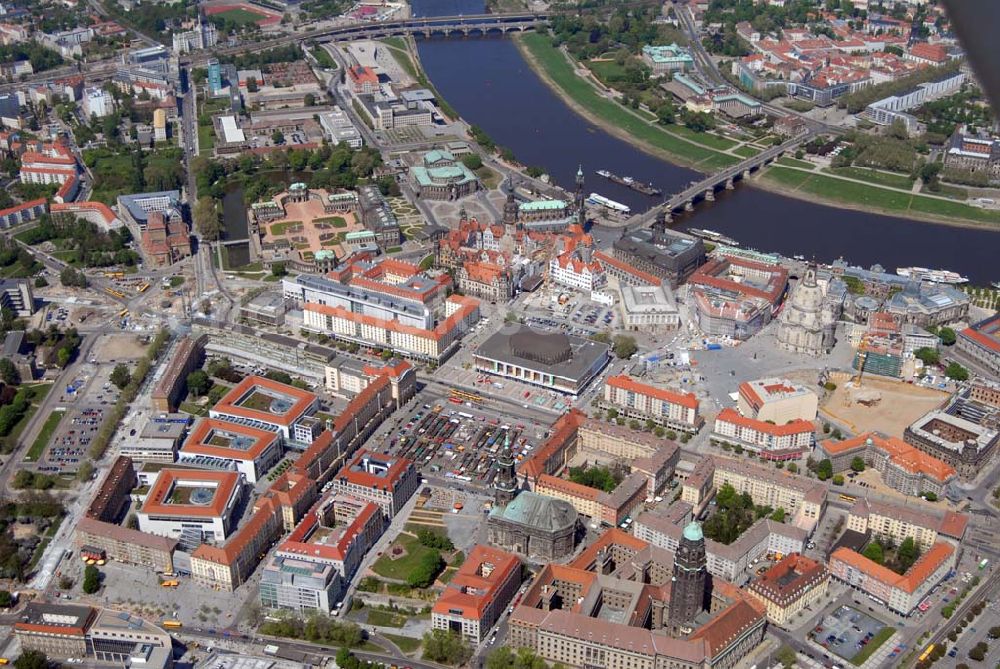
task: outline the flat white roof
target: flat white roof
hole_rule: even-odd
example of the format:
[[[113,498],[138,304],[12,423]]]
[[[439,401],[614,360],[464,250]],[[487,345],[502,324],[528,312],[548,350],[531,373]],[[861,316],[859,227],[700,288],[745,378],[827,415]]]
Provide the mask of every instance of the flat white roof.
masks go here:
[[[243,131],[237,124],[235,116],[230,115],[221,117],[220,122],[224,137],[225,143],[241,143],[245,141],[245,135]]]

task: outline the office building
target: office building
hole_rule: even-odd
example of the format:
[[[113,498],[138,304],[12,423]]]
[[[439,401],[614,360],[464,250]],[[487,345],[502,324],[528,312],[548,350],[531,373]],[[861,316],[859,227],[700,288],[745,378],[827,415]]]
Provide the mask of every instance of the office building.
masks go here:
[[[404,458],[385,456],[381,454],[359,450],[340,470],[333,479],[334,483],[333,489],[340,494],[375,503],[390,521],[414,493],[419,485],[420,477],[412,461]]]
[[[741,447],[754,453],[767,460],[795,460],[810,450],[814,442],[814,424],[808,420],[794,419],[781,423],[750,418],[727,406],[717,415],[712,436],[713,441]]]
[[[312,416],[319,404],[318,397],[310,392],[260,376],[248,376],[223,396],[209,412],[209,416],[214,419],[276,433],[289,445],[310,445],[324,427]]]
[[[335,106],[333,109],[319,114],[319,122],[324,133],[333,145],[344,143],[354,149],[362,148],[363,139],[361,134],[344,111]]]
[[[479,544],[473,547],[432,608],[431,624],[433,629],[453,631],[475,646],[483,642],[517,592],[521,582],[522,565],[517,556],[492,547]]]
[[[1000,440],[1000,432],[995,425],[980,421],[980,416],[975,413],[961,411],[967,404],[955,398],[943,409],[934,409],[918,419],[904,430],[903,441],[954,468],[962,480],[973,480],[996,454],[997,444]]]
[[[101,88],[94,87],[86,90],[83,97],[82,104],[82,108],[84,116],[89,119],[94,118],[101,119],[114,113],[114,100],[109,92]]]
[[[829,567],[832,576],[847,585],[867,595],[897,614],[908,616],[918,605],[957,565],[958,552],[952,544],[945,542],[937,542],[925,550],[905,574],[901,575],[846,547],[837,548],[830,556]]]
[[[687,432],[697,432],[704,421],[699,414],[699,401],[693,393],[683,393],[639,382],[624,374],[608,377],[605,383],[602,408],[614,409],[626,417],[642,420],[652,420],[659,425]]]
[[[850,509],[847,520],[847,529],[862,534],[869,534],[873,537],[899,545],[908,538],[913,538],[922,551],[926,551],[937,542],[944,539],[957,543],[961,542],[964,538],[968,523],[968,516],[950,511],[940,513],[924,507],[870,500],[866,498],[859,498]]]
[[[259,587],[260,601],[264,607],[331,613],[347,584],[354,575],[366,552],[371,549],[386,527],[386,521],[379,507],[375,504],[337,496],[329,496],[320,502],[311,513],[306,514],[286,540],[281,543],[263,569]]]
[[[172,359],[172,364],[164,371],[153,390],[152,395],[152,401],[154,410],[161,413],[169,413],[177,410],[180,400],[186,395],[186,376],[200,366],[204,352],[204,337],[189,336],[183,338],[178,345]]]
[[[622,296],[621,307],[624,329],[636,331],[658,332],[664,329],[678,328],[680,324],[679,311],[672,291],[667,285],[635,286],[621,282],[619,289]]]
[[[613,257],[634,269],[661,279],[674,288],[684,281],[704,262],[705,256],[704,244],[701,239],[670,230],[664,226],[655,225],[651,228],[632,231],[623,231],[622,236],[613,243]]]
[[[738,390],[737,408],[743,416],[762,421],[770,421],[780,426],[793,420],[812,421],[816,419],[818,404],[818,397],[814,392],[803,386],[785,379],[768,378],[740,383]]]
[[[768,620],[779,627],[787,625],[807,607],[824,599],[829,589],[829,574],[823,564],[797,553],[787,555],[747,587],[747,592],[766,607]]]
[[[833,472],[841,472],[850,468],[855,458],[861,458],[867,467],[872,467],[880,473],[885,484],[907,495],[914,496],[931,493],[943,498],[949,484],[958,477],[955,468],[936,458],[895,437],[887,437],[870,431],[842,441],[827,440],[819,444],[819,453],[833,464]]]
[[[218,32],[214,24],[210,22],[202,22],[199,16],[197,24],[192,30],[173,32],[173,51],[178,54],[186,54],[196,50],[210,49],[215,46],[218,40]]]
[[[669,45],[646,45],[642,47],[641,58],[651,69],[654,77],[677,72],[686,72],[694,69],[694,62],[689,49],[673,43]]]
[[[119,195],[117,199],[117,209],[119,215],[132,231],[134,237],[140,238],[142,230],[146,228],[151,213],[160,213],[169,219],[182,219],[180,212],[180,192],[176,190],[166,191],[123,195]]]
[[[178,543],[176,539],[155,535],[84,516],[75,526],[74,543],[79,548],[88,547],[105,552],[108,559],[124,563],[146,567],[154,571],[165,572],[172,572],[174,567],[173,555]]]
[[[274,466],[280,461],[283,453],[280,437],[277,432],[211,418],[203,418],[196,425],[178,453],[178,462],[199,467],[240,472],[249,484],[254,485]]]
[[[205,540],[223,542],[235,528],[239,509],[244,497],[245,480],[242,474],[235,472],[201,471],[190,469],[175,469],[165,468],[160,471],[137,514],[140,531],[181,540],[196,545]]]
[[[15,317],[22,318],[30,317],[35,311],[34,299],[30,283],[25,279],[0,279],[0,307],[11,311]]]
[[[128,613],[96,608],[87,605],[53,604],[41,602],[29,602],[12,629],[23,651],[39,651],[53,660],[87,661],[120,666],[141,666],[150,669],[170,669],[173,665],[172,639],[165,631],[142,619]]]
[[[85,513],[86,517],[105,522],[115,522],[120,520],[130,503],[129,495],[137,482],[132,460],[125,456],[119,455],[108,472]]]
[[[964,356],[987,372],[1000,378],[1000,313],[978,322],[963,330],[959,333],[956,344],[956,349]]]
[[[536,331],[527,326],[519,325],[505,327],[491,336],[478,347],[474,354],[474,365],[478,371],[513,379],[571,395],[578,395],[606,365],[610,355],[610,347],[606,344],[561,333]]]

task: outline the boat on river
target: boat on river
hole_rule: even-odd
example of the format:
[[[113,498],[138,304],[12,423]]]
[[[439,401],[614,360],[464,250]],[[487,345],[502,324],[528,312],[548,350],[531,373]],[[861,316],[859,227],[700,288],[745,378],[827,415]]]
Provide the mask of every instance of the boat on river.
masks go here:
[[[600,176],[606,178],[615,183],[625,186],[643,194],[650,196],[657,196],[662,195],[662,190],[649,183],[643,182],[628,176],[621,176],[606,170],[597,170],[596,173]]]
[[[631,214],[631,208],[627,205],[615,201],[600,195],[592,192],[587,199],[587,203],[604,208],[610,212],[626,216]]]
[[[957,273],[949,270],[933,270],[922,267],[915,266],[911,267],[902,267],[896,268],[896,274],[908,278],[912,277],[936,283],[953,284],[962,284],[968,282],[968,278],[964,277]]]

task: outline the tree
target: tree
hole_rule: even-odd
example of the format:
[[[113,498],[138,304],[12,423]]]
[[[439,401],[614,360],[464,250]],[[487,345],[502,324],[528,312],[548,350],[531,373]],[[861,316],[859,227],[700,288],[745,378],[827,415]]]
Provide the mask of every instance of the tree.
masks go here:
[[[912,537],[906,537],[897,550],[896,556],[898,571],[904,574],[916,561],[920,554],[920,549]]]
[[[9,608],[14,602],[13,597],[11,592],[6,590],[0,590],[0,607],[5,608]]]
[[[12,386],[20,384],[20,375],[16,367],[9,358],[0,358],[0,380],[2,380],[4,384]]]
[[[316,102],[315,95],[311,93],[307,93],[303,98],[304,104],[308,107],[315,106]]]
[[[865,469],[865,463],[862,457],[856,455],[852,460],[850,464],[850,468],[855,472],[863,472]]]
[[[784,522],[786,515],[786,511],[781,507],[777,508],[771,515],[771,520],[778,522]]]
[[[785,669],[790,669],[796,665],[797,661],[797,655],[793,648],[786,644],[781,647],[775,655],[775,659],[781,663]]]
[[[619,414],[618,410],[614,408],[609,408],[606,413],[607,421],[611,421],[617,418]],[[1000,491],[1000,488],[997,489]]]
[[[626,335],[618,335],[613,338],[613,349],[616,356],[620,359],[627,359],[636,353],[638,349],[634,338]]]
[[[89,481],[94,472],[94,465],[89,461],[84,461],[76,472],[77,480],[84,482]]]
[[[259,90],[258,83],[255,77],[249,77],[246,82],[247,91],[253,93],[251,92],[256,92]]]
[[[792,462],[787,465],[787,470],[792,473],[797,473],[799,468],[797,464],[793,462]]]
[[[931,502],[935,502],[938,500],[938,496],[933,492],[926,492],[928,493],[924,493],[924,497],[927,501]]]
[[[989,629],[988,634],[989,638],[994,639],[1000,638],[1000,626],[994,626]]]
[[[816,470],[817,478],[822,481],[830,479],[833,475],[832,462],[828,459],[824,459],[817,465]]]
[[[981,663],[985,658],[988,647],[984,642],[979,642],[976,646],[969,650],[968,654],[969,658]]]
[[[841,474],[835,474],[832,478],[832,483],[835,485],[840,486],[844,484],[844,476]]]
[[[196,370],[188,374],[186,381],[189,392],[196,396],[204,395],[209,389],[212,383],[210,378],[207,373],[202,370]]]
[[[282,277],[286,275],[287,271],[285,263],[281,262],[274,262],[271,266],[271,272],[272,276],[277,277]]]
[[[123,363],[118,363],[114,368],[109,377],[110,382],[120,389],[124,389],[128,385],[131,380],[131,374],[127,365]]]
[[[884,561],[884,551],[881,545],[876,541],[871,541],[864,549],[862,553],[865,557],[881,565]]]
[[[100,588],[100,572],[94,565],[87,565],[84,570],[84,574],[82,586],[83,591],[87,594],[95,594]]]
[[[433,661],[453,665],[461,665],[471,657],[472,651],[464,641],[461,635],[449,630],[434,629],[426,633],[423,638],[423,658]]]
[[[272,132],[271,139],[272,143],[279,146],[285,144],[285,138],[282,132],[276,129]]]
[[[921,347],[914,352],[914,356],[926,365],[937,365],[940,360],[939,352],[935,349],[930,347]]]
[[[223,228],[222,224],[222,220],[215,201],[212,197],[205,196],[198,199],[195,204],[192,214],[195,227],[200,235],[205,239],[210,241],[217,240],[221,237]]]
[[[945,327],[941,327],[937,333],[943,345],[947,346],[951,346],[955,344],[957,339],[957,336],[955,332],[952,328]]]
[[[292,385],[293,379],[290,374],[280,370],[268,370],[264,376],[269,379],[287,385]]]
[[[481,157],[475,153],[471,153],[462,157],[461,160],[465,167],[472,171],[480,169],[483,165]]]
[[[46,669],[49,663],[46,654],[40,651],[34,650],[25,650],[13,663],[16,669]]]
[[[969,371],[957,362],[950,362],[945,370],[945,374],[947,377],[956,381],[966,381],[969,377]]]
[[[69,349],[65,348],[59,348],[56,355],[57,361],[57,365],[64,370],[69,363],[72,357],[72,353]]]

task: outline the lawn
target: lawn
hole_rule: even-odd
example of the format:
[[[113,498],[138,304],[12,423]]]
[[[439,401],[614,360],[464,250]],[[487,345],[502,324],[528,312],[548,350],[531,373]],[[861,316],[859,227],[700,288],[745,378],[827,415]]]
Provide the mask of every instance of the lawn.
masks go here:
[[[214,148],[215,135],[213,126],[198,126],[198,143],[200,152],[211,152]]]
[[[734,149],[733,153],[745,158],[754,156],[760,153],[760,149],[751,146],[743,145],[745,146],[740,146]]]
[[[15,425],[6,439],[12,444],[17,443],[21,434],[33,416],[52,388],[53,384],[47,383],[45,384],[22,385],[22,387],[29,387],[32,393],[31,404],[19,422]]]
[[[987,223],[1000,224],[1000,212],[981,209],[960,203],[914,195],[910,204],[910,210],[944,217],[957,218]]]
[[[625,68],[614,60],[598,61],[591,60],[585,63],[586,67],[590,69],[601,82],[608,85],[611,79],[619,80],[625,77]]]
[[[906,190],[911,190],[913,182],[908,175],[884,172],[876,170],[857,167],[844,167],[840,168],[831,169],[830,173],[840,176],[848,177],[865,181],[869,183],[873,183]]]
[[[783,156],[777,159],[777,164],[792,167],[796,167],[810,170],[814,169],[815,165],[806,161],[800,160],[793,158]]]
[[[823,198],[840,202],[864,204],[895,212],[903,212],[908,209],[911,196],[910,194],[843,180],[832,177],[813,175],[800,187],[799,191],[811,193]]]
[[[522,44],[555,85],[578,104],[608,124],[626,131],[637,140],[692,163],[698,162],[718,154],[709,148],[683,141],[676,135],[652,126],[614,102],[599,95],[593,85],[577,76],[573,68],[562,53],[552,45],[547,36],[532,33],[519,36]]]
[[[939,186],[939,190],[934,194],[950,198],[964,201],[968,199],[968,190],[964,188],[950,185],[940,184]]]
[[[406,581],[410,573],[425,554],[437,552],[435,550],[421,545],[415,536],[401,534],[397,539],[372,566],[372,570],[377,574],[386,578]],[[406,554],[396,559],[390,557],[392,546],[401,546],[406,550]]]
[[[801,171],[778,167],[769,167],[764,175],[764,178],[775,182],[786,187],[797,188],[812,177],[810,174]]]
[[[372,625],[386,627],[393,627],[400,628],[404,626],[409,616],[401,613],[382,610],[370,610],[368,614],[367,624]]]
[[[240,25],[256,23],[261,20],[267,18],[267,16],[246,10],[242,8],[235,8],[211,15]]]
[[[858,654],[851,658],[851,663],[856,666],[860,666],[882,645],[890,638],[891,638],[896,630],[892,627],[884,627],[872,637],[871,641],[864,646]]]
[[[737,157],[721,153],[713,155],[697,164],[697,167],[702,170],[713,171],[720,170],[740,162]]]
[[[285,234],[288,230],[294,226],[302,226],[302,221],[285,221],[283,222],[275,223],[269,226],[268,231],[270,235],[279,236]]]
[[[384,43],[396,49],[403,50],[407,50],[405,38],[401,37],[387,37],[380,40]]]
[[[31,447],[25,455],[24,460],[34,462],[40,458],[46,447],[51,440],[62,418],[65,414],[65,411],[57,411],[53,410],[46,419],[39,433]]]
[[[343,217],[337,216],[331,216],[333,217],[316,218],[313,222],[317,224],[329,224],[335,228],[343,228],[347,227],[347,222]]]
[[[415,638],[392,634],[386,633],[382,633],[381,636],[390,641],[406,654],[414,653],[421,645],[421,640]]]

